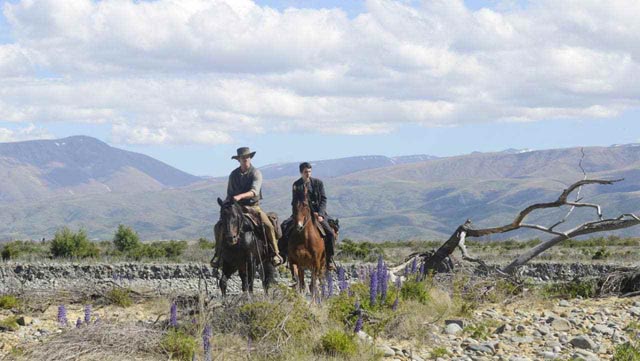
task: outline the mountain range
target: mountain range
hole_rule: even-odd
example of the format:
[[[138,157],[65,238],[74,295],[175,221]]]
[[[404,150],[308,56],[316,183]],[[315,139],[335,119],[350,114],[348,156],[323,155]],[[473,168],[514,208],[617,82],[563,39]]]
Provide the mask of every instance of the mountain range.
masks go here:
[[[585,201],[602,204],[606,217],[637,211],[640,194],[640,146],[632,144],[607,147],[593,147],[544,150],[510,150],[492,153],[480,153],[440,158],[424,155],[402,157],[362,156],[312,162],[314,175],[324,180],[329,199],[328,211],[341,219],[341,237],[364,240],[441,239],[448,237],[455,227],[469,218],[478,226],[495,226],[511,221],[516,213],[531,203],[554,200],[566,186],[584,177],[579,162],[589,178],[626,179],[614,185],[586,187],[580,192]],[[60,226],[83,227],[94,239],[111,239],[119,223],[130,225],[145,239],[189,239],[212,236],[212,226],[218,218],[217,197],[225,197],[226,178],[205,179],[188,174],[147,156],[114,148],[94,138],[79,136],[64,139],[0,144],[0,239],[49,238]],[[283,218],[290,212],[290,185],[298,177],[297,162],[261,167],[265,178],[263,209],[276,211]],[[567,209],[533,214],[531,221],[546,224],[563,217]],[[592,209],[577,209],[572,216],[573,223],[594,218]],[[537,235],[531,230],[508,235],[515,238],[529,238]],[[640,230],[627,229],[618,234],[639,235]]]

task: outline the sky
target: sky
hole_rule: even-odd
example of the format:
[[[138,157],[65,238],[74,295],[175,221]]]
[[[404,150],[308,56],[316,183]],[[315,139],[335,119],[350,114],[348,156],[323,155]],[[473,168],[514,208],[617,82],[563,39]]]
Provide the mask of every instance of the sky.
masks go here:
[[[422,0],[258,0],[13,0],[0,2],[0,142],[58,138],[79,134],[93,136],[119,148],[142,152],[195,175],[224,175],[237,165],[230,158],[237,147],[248,146],[257,151],[255,165],[375,154],[389,156],[419,154],[446,156],[511,148],[543,149],[576,146],[600,146],[640,142],[640,3],[636,0],[589,1],[579,0]]]

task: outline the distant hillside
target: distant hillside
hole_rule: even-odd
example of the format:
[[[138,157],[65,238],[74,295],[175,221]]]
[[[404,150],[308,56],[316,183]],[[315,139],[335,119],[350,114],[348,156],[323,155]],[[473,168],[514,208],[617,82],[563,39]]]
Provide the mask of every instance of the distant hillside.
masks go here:
[[[369,169],[382,168],[400,164],[415,163],[435,159],[438,157],[427,155],[415,155],[394,157],[390,157],[375,155],[366,155],[335,159],[315,161],[310,161],[313,167],[313,173],[315,177],[324,178],[337,177]],[[290,163],[272,164],[260,168],[265,179],[270,179],[293,176],[299,176],[299,164],[302,162],[292,162]]]
[[[492,226],[511,221],[515,213],[530,203],[554,200],[565,187],[583,176],[577,165],[582,155],[579,148],[519,152],[477,153],[461,156],[426,160],[409,164],[395,164],[334,177],[323,177],[329,198],[328,211],[334,216],[341,217],[341,238],[380,240],[421,239],[445,239],[455,227],[470,217],[477,226]],[[130,224],[146,239],[158,239],[212,237],[212,226],[219,216],[215,197],[225,197],[226,179],[213,179],[180,188],[126,194],[120,193],[91,194],[82,196],[60,196],[46,201],[24,202],[0,206],[0,238],[50,237],[59,226],[84,227],[93,238],[110,239],[119,223]],[[583,189],[584,201],[601,203],[606,217],[639,210],[640,198],[640,147],[631,146],[585,148],[584,168],[591,178],[625,178],[624,182],[611,186],[594,186]],[[277,211],[282,218],[290,214],[290,185],[298,176],[296,168],[295,174],[265,180],[263,209]],[[547,224],[568,210],[536,213],[530,221]],[[593,219],[593,209],[579,209],[574,212],[576,220]],[[515,237],[547,236],[528,231],[509,235]],[[640,228],[631,228],[618,234],[640,236]],[[316,175],[324,167],[316,166]]]
[[[200,178],[181,171],[148,156],[115,148],[94,138],[83,136],[75,136],[62,139],[28,141],[9,143],[0,143],[0,202],[33,201],[52,196],[93,194],[97,193],[149,191],[185,186],[201,180]]]

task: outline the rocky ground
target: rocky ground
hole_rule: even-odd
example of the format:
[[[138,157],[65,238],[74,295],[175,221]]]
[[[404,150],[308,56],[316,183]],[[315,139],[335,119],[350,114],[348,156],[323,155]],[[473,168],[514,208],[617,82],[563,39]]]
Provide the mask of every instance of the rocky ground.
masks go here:
[[[556,300],[534,305],[524,299],[509,305],[487,304],[469,320],[448,320],[441,324],[425,325],[431,328],[432,342],[428,345],[410,345],[390,340],[384,341],[378,346],[386,358],[393,360],[425,360],[429,359],[448,360],[507,360],[511,361],[538,360],[603,360],[612,359],[615,346],[625,343],[632,337],[625,329],[631,322],[640,322],[640,300],[612,298],[581,300]]]
[[[397,360],[612,360],[615,347],[635,338],[640,330],[640,297],[619,298],[615,297],[588,299],[546,299],[539,295],[526,292],[512,299],[481,303],[464,318],[447,314],[441,319],[422,322],[425,337],[418,341],[414,339],[373,339],[362,331],[358,335],[361,343],[378,350],[380,358]],[[218,295],[207,267],[192,265],[143,265],[137,264],[103,265],[48,264],[36,265],[4,264],[0,269],[2,294],[19,293],[35,298],[53,295],[59,297],[75,287],[94,291],[85,294],[85,301],[76,299],[66,305],[68,326],[62,328],[58,321],[58,307],[62,299],[53,297],[50,301],[31,302],[38,305],[26,311],[13,309],[0,311],[0,320],[16,317],[20,327],[12,330],[0,326],[0,359],[13,356],[20,349],[45,342],[52,336],[74,328],[78,319],[84,324],[86,303],[91,305],[91,323],[152,325],[168,321],[170,300],[175,297],[203,292],[203,279],[212,298]],[[579,265],[563,265],[543,264],[530,267],[524,271],[538,281],[604,273],[613,270],[605,267],[590,268]],[[148,296],[127,308],[95,302],[92,295],[114,287],[125,287],[146,292]],[[237,280],[232,284],[232,292],[239,292]],[[40,296],[35,291],[50,290],[49,294]],[[217,350],[223,353],[225,346],[219,343]],[[287,283],[286,273],[279,282]],[[352,275],[358,274],[354,268]]]

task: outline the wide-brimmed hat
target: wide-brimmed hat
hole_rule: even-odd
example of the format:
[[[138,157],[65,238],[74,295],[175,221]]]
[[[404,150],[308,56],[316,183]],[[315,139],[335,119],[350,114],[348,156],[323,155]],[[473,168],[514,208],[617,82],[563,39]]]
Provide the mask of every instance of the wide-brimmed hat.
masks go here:
[[[252,153],[249,147],[241,147],[237,149],[237,154],[238,155],[230,157],[233,159],[237,159],[236,160],[241,157],[248,156],[251,158],[253,158],[256,153],[255,151],[253,152]]]

